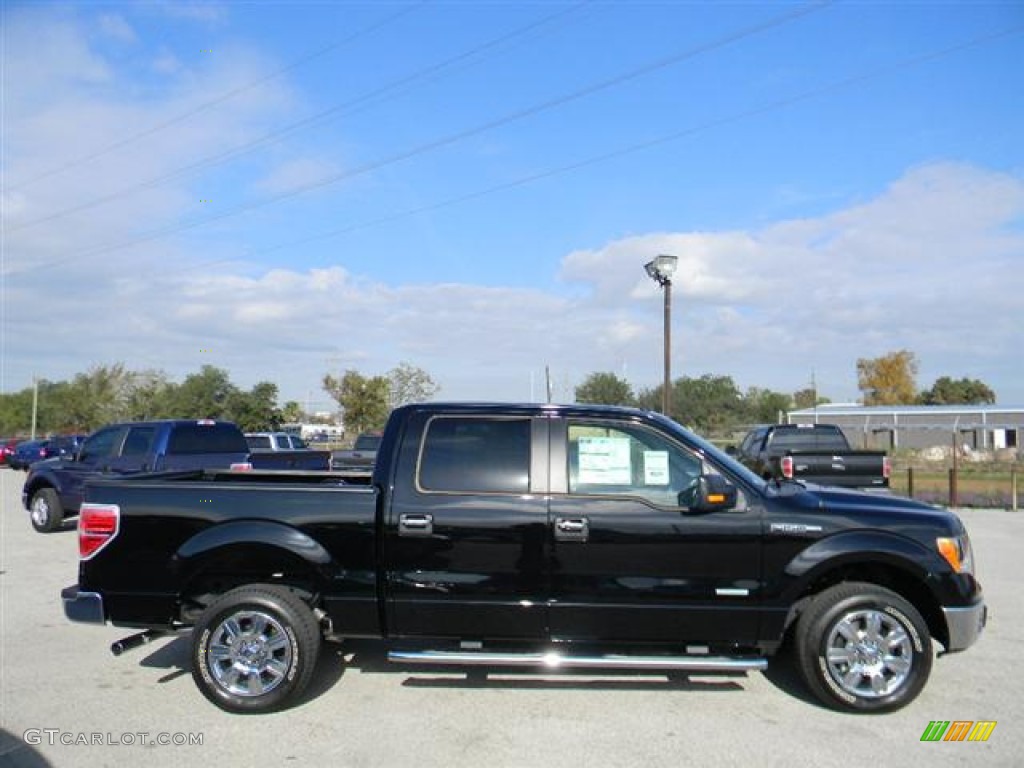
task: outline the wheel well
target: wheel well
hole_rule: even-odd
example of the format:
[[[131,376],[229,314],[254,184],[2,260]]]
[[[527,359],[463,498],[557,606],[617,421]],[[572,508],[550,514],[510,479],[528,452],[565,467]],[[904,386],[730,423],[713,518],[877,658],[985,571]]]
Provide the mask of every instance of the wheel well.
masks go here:
[[[928,626],[930,634],[945,646],[948,642],[948,630],[939,602],[921,580],[910,573],[896,566],[884,563],[864,563],[848,564],[819,575],[807,586],[797,603],[797,610],[790,618],[790,626],[808,600],[828,588],[844,582],[866,582],[888,589],[900,595],[909,602],[918,610]]]
[[[293,553],[270,545],[262,546],[235,547],[217,551],[208,555],[197,565],[180,593],[180,621],[192,625],[205,608],[222,594],[239,587],[256,584],[276,585],[288,588],[314,610],[319,606],[322,580],[312,565]]]
[[[50,489],[56,491],[55,485],[44,479],[40,479],[25,489],[25,498],[29,505],[35,494],[44,489]]]

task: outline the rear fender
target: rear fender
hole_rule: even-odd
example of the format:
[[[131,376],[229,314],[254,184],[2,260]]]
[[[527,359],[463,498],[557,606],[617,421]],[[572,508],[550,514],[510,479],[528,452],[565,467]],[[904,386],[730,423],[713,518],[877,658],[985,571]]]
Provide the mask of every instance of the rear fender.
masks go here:
[[[259,520],[244,520],[230,522],[205,529],[184,543],[172,557],[179,584],[185,585],[186,595],[208,580],[220,575],[241,581],[259,580],[272,581],[276,578],[293,578],[297,576],[314,588],[328,581],[334,566],[332,558],[320,544],[298,529],[278,523]],[[224,588],[232,588],[235,584],[225,583]]]

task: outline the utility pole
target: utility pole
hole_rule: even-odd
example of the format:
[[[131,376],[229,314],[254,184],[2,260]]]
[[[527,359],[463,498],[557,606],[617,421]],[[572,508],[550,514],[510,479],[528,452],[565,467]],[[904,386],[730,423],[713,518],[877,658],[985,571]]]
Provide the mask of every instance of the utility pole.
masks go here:
[[[33,374],[33,396],[31,422],[31,439],[36,440],[38,405],[38,377]]]

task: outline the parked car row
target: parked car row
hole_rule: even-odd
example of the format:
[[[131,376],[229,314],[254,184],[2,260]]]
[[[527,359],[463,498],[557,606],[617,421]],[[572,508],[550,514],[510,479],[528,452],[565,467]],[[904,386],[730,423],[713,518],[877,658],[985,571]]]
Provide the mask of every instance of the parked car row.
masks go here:
[[[8,438],[0,439],[0,465],[5,464],[13,469],[26,470],[35,462],[50,458],[74,455],[84,439],[84,435],[62,435],[41,439],[31,440],[19,440],[15,438]]]

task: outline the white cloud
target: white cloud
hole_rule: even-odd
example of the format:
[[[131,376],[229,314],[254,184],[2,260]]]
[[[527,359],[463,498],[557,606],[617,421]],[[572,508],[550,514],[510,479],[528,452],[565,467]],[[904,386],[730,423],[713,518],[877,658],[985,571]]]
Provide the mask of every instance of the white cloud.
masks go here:
[[[264,195],[274,195],[287,193],[317,182],[338,172],[338,167],[331,161],[325,158],[301,157],[291,159],[278,163],[262,178],[256,181],[253,185],[254,190]]]
[[[905,347],[917,352],[923,386],[939,375],[975,376],[1023,401],[1019,377],[1007,376],[1007,367],[1020,373],[1019,311],[1024,290],[1024,237],[1019,226],[1024,215],[1024,181],[978,168],[946,164],[912,170],[875,199],[816,219],[781,222],[755,232],[657,234],[627,238],[596,250],[571,252],[562,260],[562,277],[584,283],[585,293],[572,299],[541,290],[456,284],[392,284],[368,281],[338,266],[302,271],[279,268],[249,276],[237,268],[209,273],[150,269],[145,282],[128,281],[112,292],[107,276],[88,278],[87,290],[63,291],[61,275],[48,275],[44,282],[61,298],[68,318],[90,317],[88,336],[47,362],[38,353],[55,329],[30,322],[31,294],[10,286],[8,370],[24,376],[59,362],[54,379],[85,368],[91,362],[120,360],[137,367],[162,367],[180,377],[206,363],[221,365],[242,385],[268,378],[280,384],[284,396],[305,399],[326,371],[356,366],[367,373],[384,372],[403,359],[424,367],[440,380],[445,397],[526,399],[546,364],[552,365],[562,398],[590,371],[624,369],[637,386],[650,386],[660,379],[661,311],[658,289],[643,273],[642,264],[653,252],[676,251],[683,263],[675,283],[674,372],[678,375],[727,374],[743,386],[766,386],[789,392],[806,385],[814,371],[822,391],[837,400],[855,397],[855,360]],[[909,277],[902,266],[910,253],[913,269]]]
[[[137,42],[138,38],[132,26],[119,14],[106,13],[101,15],[98,20],[98,27],[102,35],[112,40],[126,44],[131,44]]]

